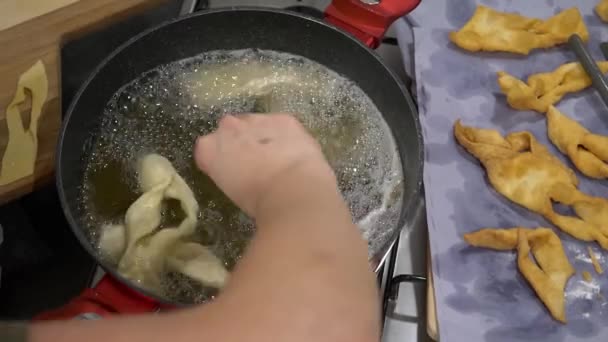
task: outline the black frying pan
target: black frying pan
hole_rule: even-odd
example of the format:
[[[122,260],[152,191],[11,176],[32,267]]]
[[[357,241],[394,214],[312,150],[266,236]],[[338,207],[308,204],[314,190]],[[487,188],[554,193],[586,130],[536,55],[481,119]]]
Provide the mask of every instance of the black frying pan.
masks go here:
[[[102,110],[114,93],[122,86],[145,72],[158,66],[213,50],[228,50],[254,48],[279,51],[302,56],[317,62],[354,81],[370,97],[382,114],[394,135],[402,162],[405,182],[403,205],[398,225],[391,232],[393,239],[371,260],[375,267],[379,267],[402,227],[407,224],[420,192],[423,158],[422,140],[416,110],[411,97],[397,78],[361,40],[374,47],[390,23],[396,18],[415,7],[419,1],[386,0],[376,7],[361,4],[358,0],[334,1],[327,12],[329,21],[346,27],[353,35],[348,34],[327,23],[289,12],[267,9],[228,9],[203,12],[168,22],[134,37],[115,51],[100,64],[78,92],[68,110],[63,125],[58,146],[56,175],[61,204],[74,233],[84,247],[114,279],[118,279],[122,284],[106,278],[102,283],[102,289],[87,290],[84,297],[79,299],[80,310],[74,305],[66,312],[92,311],[102,315],[108,312],[137,312],[149,310],[155,306],[146,301],[143,306],[133,297],[135,290],[149,298],[165,301],[120,276],[113,267],[100,258],[83,231],[77,201],[84,174],[85,158],[92,145],[101,122]],[[366,25],[354,27],[357,23],[366,20]],[[103,302],[96,306],[91,301]],[[123,291],[128,287],[134,291]]]

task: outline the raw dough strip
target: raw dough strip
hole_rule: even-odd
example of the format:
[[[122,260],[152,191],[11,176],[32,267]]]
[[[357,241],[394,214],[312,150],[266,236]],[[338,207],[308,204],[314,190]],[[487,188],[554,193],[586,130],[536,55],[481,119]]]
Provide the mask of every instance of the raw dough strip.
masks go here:
[[[535,137],[530,132],[519,132],[508,134],[505,138],[496,130],[467,127],[456,121],[454,128],[455,138],[466,150],[480,161],[486,170],[489,181],[496,190],[511,201],[541,215],[565,232],[580,240],[587,241],[597,241],[604,249],[608,249],[608,203],[606,199],[590,196],[577,190],[578,180],[574,172],[563,164],[548,151],[546,147],[536,141]],[[572,207],[578,217],[557,214],[553,209],[553,201]]]
[[[566,323],[565,310],[564,289],[569,278],[575,273],[565,253],[559,237],[550,229],[541,227],[534,229],[516,227],[508,229],[500,229],[486,228],[464,235],[465,241],[471,245],[503,251],[517,249],[517,261],[519,269],[554,318],[562,323]],[[531,251],[537,264],[530,258]]]
[[[228,277],[228,273],[223,264],[208,248],[197,243],[190,242],[187,242],[176,245],[174,250],[167,256],[167,265],[171,268],[207,286],[218,288],[222,288]]]
[[[2,160],[2,168],[0,172],[0,185],[5,185],[26,177],[34,173],[38,147],[38,139],[37,135],[38,123],[42,113],[42,109],[48,95],[48,81],[44,64],[40,60],[20,76],[14,98],[6,110],[6,117],[8,132],[8,142]],[[27,100],[26,88],[31,96],[30,123],[29,127],[25,127],[21,117],[19,106]]]
[[[149,284],[158,285],[167,249],[181,238],[194,232],[198,205],[192,193],[168,160],[161,156],[154,154],[143,157],[138,166],[138,170],[140,186],[144,192],[128,209],[125,218],[126,236],[127,240],[126,249],[118,265],[119,272],[129,278],[139,280]],[[155,234],[150,235],[158,229],[161,222],[161,209],[162,201],[166,198],[173,198],[178,200],[186,216],[177,228],[168,228],[160,230]]]
[[[222,287],[229,275],[222,262],[205,247],[191,242],[184,242],[180,240],[194,233],[196,225],[199,206],[191,190],[166,158],[156,154],[151,154],[144,157],[138,165],[139,183],[143,193],[127,210],[124,225],[110,225],[103,227],[100,242],[100,249],[118,262],[118,272],[152,290],[160,288],[161,276],[166,266],[173,270],[184,274],[206,286]],[[178,200],[185,215],[184,220],[177,227],[160,229],[162,201],[169,198]]]
[[[501,51],[527,55],[531,50],[539,48],[549,48],[566,42],[571,35],[576,33],[586,42],[589,36],[586,26],[578,9],[574,7],[565,10],[546,20],[530,18],[513,13],[503,13],[484,6],[479,5],[470,20],[458,31],[449,33],[450,40],[458,46],[466,50],[474,52],[479,51]]]
[[[546,113],[550,106],[556,104],[566,94],[580,91],[590,86],[593,83],[579,62],[572,62],[560,66],[551,72],[539,73],[530,75],[525,83],[521,80],[503,71],[497,73],[497,80],[502,92],[506,95],[508,104],[514,109],[523,110],[532,110],[542,113]],[[604,73],[608,73],[608,61],[602,61],[597,63],[600,70]]]

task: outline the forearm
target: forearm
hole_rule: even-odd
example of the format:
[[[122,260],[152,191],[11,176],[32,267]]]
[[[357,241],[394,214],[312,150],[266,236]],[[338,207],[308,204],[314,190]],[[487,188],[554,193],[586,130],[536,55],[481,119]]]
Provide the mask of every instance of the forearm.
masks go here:
[[[29,328],[27,342],[36,342],[59,341],[66,342],[78,342],[82,341],[93,342],[133,342],[137,341],[156,342],[164,342],[168,341],[175,342],[216,341],[221,339],[221,335],[213,328],[214,310],[210,307],[209,310],[189,309],[160,314],[129,316],[117,316],[113,318],[85,321],[81,320],[53,321],[32,324]]]
[[[114,342],[131,341],[265,341],[273,340],[294,342],[303,341],[357,342],[378,340],[379,330],[379,305],[374,276],[367,263],[367,247],[353,223],[344,204],[336,190],[331,188],[315,189],[303,184],[293,184],[289,187],[279,187],[274,197],[278,202],[268,204],[270,212],[257,218],[258,231],[224,291],[214,303],[191,309],[160,315],[151,315],[94,321],[72,321],[33,325],[30,331],[30,341],[110,341]]]
[[[295,192],[302,196],[310,196],[299,201],[299,207],[293,208],[298,203],[289,203],[288,213],[275,212],[257,222],[258,232],[245,257],[241,262],[222,298],[230,306],[238,307],[243,321],[249,322],[251,333],[247,336],[263,336],[270,330],[280,339],[293,341],[296,336],[302,341],[369,341],[378,339],[379,307],[375,278],[367,262],[367,247],[338,193],[330,189],[311,189],[302,184],[303,190],[285,186],[284,191],[290,193],[285,197],[278,195],[274,198],[293,198]]]

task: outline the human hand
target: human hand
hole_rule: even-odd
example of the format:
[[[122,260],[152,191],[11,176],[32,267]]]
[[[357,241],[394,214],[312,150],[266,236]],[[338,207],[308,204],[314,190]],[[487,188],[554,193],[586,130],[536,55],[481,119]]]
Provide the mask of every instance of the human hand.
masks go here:
[[[276,187],[291,189],[296,192],[304,183],[306,187],[337,189],[335,177],[322,152],[318,143],[294,117],[288,114],[241,114],[237,116],[230,115],[222,118],[216,131],[197,139],[194,150],[194,156],[197,166],[206,173],[231,200],[253,218],[257,217],[265,202],[274,202],[281,201],[273,197],[275,193],[285,193],[285,191],[273,191]]]

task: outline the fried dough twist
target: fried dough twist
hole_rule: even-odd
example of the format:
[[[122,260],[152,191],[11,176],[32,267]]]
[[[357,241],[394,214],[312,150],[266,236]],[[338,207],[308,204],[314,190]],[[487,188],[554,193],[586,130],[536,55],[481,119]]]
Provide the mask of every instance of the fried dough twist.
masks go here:
[[[506,95],[508,104],[514,109],[523,110],[532,110],[542,113],[546,113],[550,106],[561,100],[564,95],[580,91],[590,86],[593,83],[579,62],[566,63],[551,72],[533,74],[529,76],[525,83],[517,78],[503,71],[497,73],[497,80],[502,92]],[[597,62],[599,69],[604,73],[608,73],[608,61]]]
[[[539,143],[531,133],[525,131],[512,133],[504,137],[496,130],[467,127],[457,121],[453,129],[457,141],[485,167],[489,181],[496,190],[511,201],[541,215],[565,232],[580,240],[587,241],[597,241],[603,249],[608,249],[608,200],[590,196],[577,190],[578,180],[574,172],[563,164],[548,151],[546,147]],[[577,216],[561,215],[553,210],[553,202],[557,202],[573,208]]]
[[[531,75],[526,83],[504,72],[498,72],[498,82],[502,91],[507,97],[507,101],[513,109],[524,110],[534,110],[541,113],[546,113],[548,134],[551,141],[561,152],[568,156],[575,166],[586,176],[597,179],[608,179],[608,137],[594,134],[574,120],[569,118],[551,105],[558,101],[567,93],[582,90],[590,85],[591,81],[579,63],[568,63],[549,73],[542,73]],[[608,72],[608,61],[597,63],[603,72]]]
[[[458,31],[450,32],[449,37],[452,42],[463,49],[474,52],[479,51],[501,51],[527,55],[531,50],[539,48],[549,48],[559,44],[565,43],[572,34],[577,34],[586,42],[589,37],[588,31],[578,9],[573,7],[565,10],[546,20],[531,18],[512,13],[504,13],[479,5],[471,19]]]
[[[568,156],[578,170],[589,177],[597,179],[608,179],[608,137],[595,134],[592,133],[576,121],[568,117],[551,105],[546,115],[547,119],[548,135],[553,144],[564,154]]]
[[[473,246],[501,250],[510,250],[517,249],[517,261],[519,269],[554,318],[562,323],[566,323],[565,310],[564,289],[569,278],[575,273],[565,253],[559,237],[549,228],[540,228],[532,229],[516,227],[508,229],[500,229],[486,228],[464,235],[465,241]],[[529,257],[531,251],[538,265]]]

